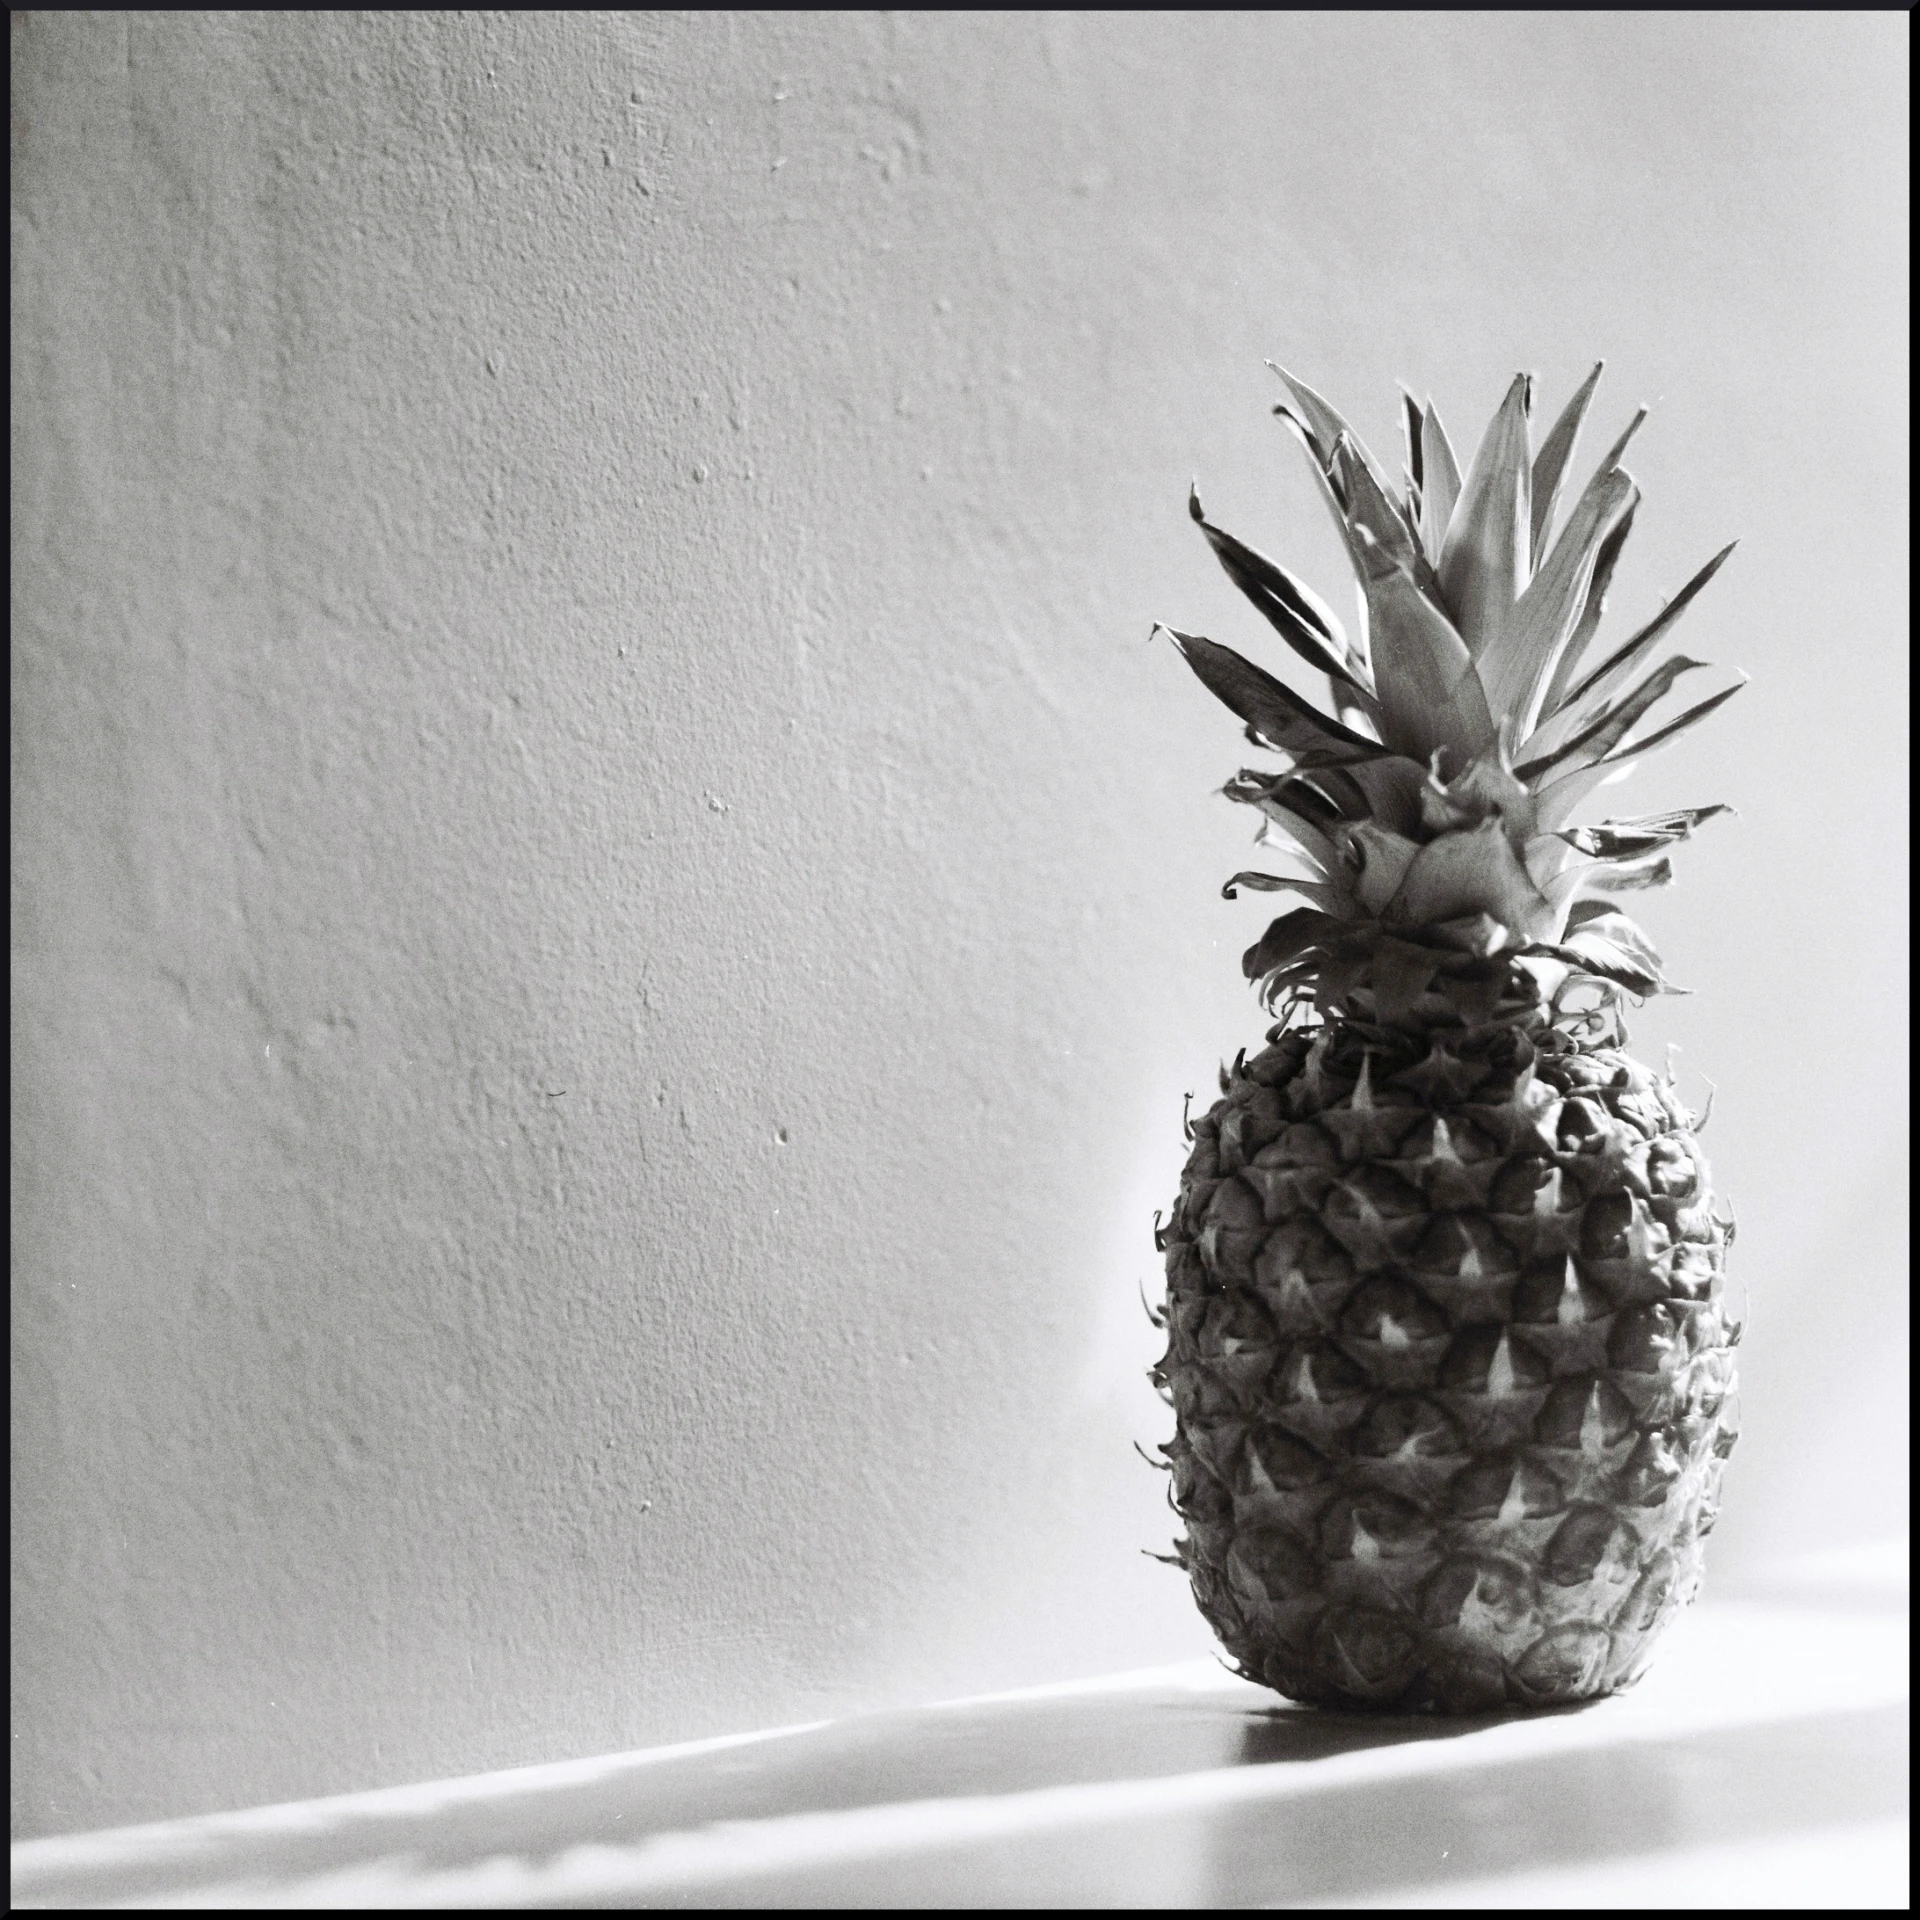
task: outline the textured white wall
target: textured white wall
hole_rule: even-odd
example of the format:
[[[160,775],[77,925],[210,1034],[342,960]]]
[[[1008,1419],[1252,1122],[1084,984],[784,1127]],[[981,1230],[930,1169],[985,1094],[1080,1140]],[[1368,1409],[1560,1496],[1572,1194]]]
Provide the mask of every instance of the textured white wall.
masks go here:
[[[1596,353],[1612,360],[1604,421],[1661,399],[1633,464],[1649,495],[1616,597],[1627,619],[1743,532],[1683,644],[1757,676],[1714,728],[1636,783],[1643,804],[1733,798],[1648,917],[1697,999],[1647,1011],[1639,1035],[1720,1084],[1713,1146],[1759,1303],[1718,1566],[1887,1529],[1898,1439],[1904,1078],[1897,815],[1904,774],[1906,19],[1884,15],[482,17],[474,15],[14,16],[14,1830],[42,1832],[515,1763],[1192,1654],[1207,1644],[1178,1578],[1138,1555],[1169,1535],[1158,1482],[1128,1449],[1169,1426],[1139,1375],[1155,1348],[1134,1296],[1180,1159],[1179,1098],[1262,1026],[1235,964],[1264,903],[1219,901],[1245,822],[1209,793],[1241,757],[1234,729],[1146,631],[1157,616],[1257,647],[1258,630],[1183,517],[1190,473],[1218,518],[1347,593],[1297,454],[1267,419],[1266,353],[1286,358],[1390,443],[1396,374],[1432,389],[1462,439],[1527,365],[1553,408]]]

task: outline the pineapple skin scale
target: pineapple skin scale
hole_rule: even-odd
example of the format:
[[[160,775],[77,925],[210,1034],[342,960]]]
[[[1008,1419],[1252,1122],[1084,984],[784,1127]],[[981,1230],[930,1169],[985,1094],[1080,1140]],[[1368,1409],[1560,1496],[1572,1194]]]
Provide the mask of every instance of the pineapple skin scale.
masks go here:
[[[1153,1375],[1175,1410],[1170,1497],[1187,1530],[1175,1548],[1202,1611],[1243,1674],[1294,1699],[1331,1708],[1450,1713],[1564,1704],[1621,1690],[1642,1675],[1658,1635],[1698,1592],[1724,1464],[1737,1435],[1734,1353],[1740,1330],[1725,1308],[1726,1223],[1716,1216],[1694,1121],[1669,1086],[1616,1047],[1584,1045],[1542,1013],[1533,1021],[1419,1033],[1343,1019],[1270,1033],[1266,1050],[1224,1072],[1222,1098],[1198,1121],[1172,1218],[1155,1236],[1166,1257],[1168,1350]]]

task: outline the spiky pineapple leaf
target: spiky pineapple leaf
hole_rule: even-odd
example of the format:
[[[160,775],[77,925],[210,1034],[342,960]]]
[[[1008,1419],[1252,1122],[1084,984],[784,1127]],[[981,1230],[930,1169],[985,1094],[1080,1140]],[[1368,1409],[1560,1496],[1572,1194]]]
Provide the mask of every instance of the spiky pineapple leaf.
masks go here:
[[[1356,823],[1349,832],[1348,845],[1358,866],[1351,883],[1354,895],[1365,912],[1378,918],[1399,890],[1408,868],[1421,850],[1420,843],[1370,820]]]
[[[1356,768],[1394,765],[1393,761],[1332,763],[1309,756],[1304,763],[1298,756],[1287,773],[1275,778],[1311,784],[1311,791],[1322,798],[1331,809],[1334,820],[1355,820],[1371,817],[1375,809],[1369,792],[1354,776]],[[1289,787],[1276,790],[1287,802],[1317,818],[1311,811],[1305,794]]]
[[[1565,931],[1570,932],[1597,918],[1619,912],[1609,901],[1590,899],[1577,902],[1570,910]]]
[[[1554,920],[1551,905],[1525,867],[1498,819],[1488,818],[1473,829],[1444,834],[1417,850],[1383,916],[1400,924],[1430,924],[1481,911],[1530,938],[1538,938]]]
[[[1660,957],[1642,930],[1628,917],[1604,902],[1582,902],[1569,917],[1568,929],[1557,944],[1558,951],[1572,956],[1581,966],[1638,994],[1686,992],[1664,977]]]
[[[1310,870],[1306,877],[1316,884],[1326,883],[1336,897],[1332,902],[1317,902],[1329,906],[1330,911],[1347,912],[1352,907],[1350,877],[1337,853],[1325,858],[1301,842],[1293,825],[1264,815],[1254,837],[1255,848],[1272,851],[1297,861]]]
[[[1325,716],[1295,692],[1232,650],[1199,636],[1186,634],[1163,625],[1155,630],[1167,632],[1200,681],[1259,736],[1259,744],[1288,753],[1330,755],[1334,762],[1380,756],[1386,749]]]
[[[1420,489],[1408,470],[1403,467],[1401,477],[1406,484],[1399,499],[1398,508],[1402,520],[1419,554],[1422,568],[1427,570],[1428,564],[1421,532],[1421,502]],[[1437,596],[1437,576],[1434,590]]]
[[[1429,562],[1438,569],[1448,530],[1455,512],[1461,489],[1461,474],[1454,452],[1430,396],[1422,416],[1422,517],[1423,539]]]
[[[1361,529],[1356,530],[1364,561],[1363,583],[1370,615],[1375,689],[1385,744],[1410,758],[1426,762],[1437,748],[1448,748],[1465,760],[1473,760],[1494,744],[1497,734],[1485,692],[1461,635],[1390,554]]]
[[[1600,464],[1599,470],[1603,471],[1618,465],[1628,446],[1650,414],[1647,406],[1641,405]]]
[[[1506,627],[1479,657],[1490,703],[1496,711],[1518,715],[1522,728],[1530,724],[1534,704],[1547,683],[1560,652],[1575,629],[1603,543],[1637,499],[1637,489],[1628,475],[1615,468],[1596,475],[1577,503],[1564,532],[1523,593]]]
[[[1243,955],[1243,971],[1246,978],[1256,980],[1334,938],[1345,930],[1345,923],[1328,914],[1313,908],[1298,908],[1274,920],[1260,939]]]
[[[1539,709],[1547,718],[1538,732],[1544,735],[1567,705],[1562,696],[1592,640],[1605,611],[1613,574],[1633,523],[1639,497],[1635,496],[1602,543],[1595,557],[1578,622],[1556,661]]]
[[[1748,683],[1744,673],[1736,683],[1687,711],[1657,731],[1634,742],[1603,764],[1612,765],[1639,758],[1674,739],[1710,714]]]
[[[1283,403],[1272,408],[1273,416],[1284,424],[1301,446],[1356,574],[1361,566],[1349,516],[1349,501],[1341,472],[1329,464],[1331,454],[1322,448],[1306,423]],[[1349,652],[1364,659],[1365,647],[1350,644]]]
[[[1419,490],[1423,484],[1423,417],[1420,405],[1411,392],[1402,383],[1401,387],[1403,432],[1406,444],[1408,477],[1414,489]]]
[[[1317,670],[1364,693],[1365,689],[1348,664],[1349,649],[1343,625],[1319,596],[1280,565],[1208,521],[1195,487],[1190,493],[1189,513],[1209,542],[1224,571],[1296,653]]]
[[[1410,835],[1418,831],[1420,816],[1420,795],[1427,776],[1426,767],[1402,754],[1384,754],[1368,762],[1347,762],[1337,770],[1362,796],[1362,804],[1347,815],[1352,820],[1370,819],[1391,830]],[[1322,779],[1321,771],[1314,769],[1315,780]]]
[[[1677,655],[1658,666],[1636,688],[1554,752],[1515,768],[1515,778],[1533,784],[1564,763],[1577,760],[1580,765],[1591,765],[1607,757],[1642,716],[1668,692],[1679,676],[1708,664]]]
[[[1605,862],[1599,863],[1600,871],[1589,870],[1586,884],[1609,893],[1662,887],[1672,883],[1674,874],[1671,862],[1664,854],[1655,860],[1639,865],[1615,866]]]
[[[1399,508],[1355,451],[1351,436],[1343,436],[1333,449],[1332,464],[1340,480],[1348,503],[1347,516],[1356,536],[1366,535],[1387,551],[1416,581],[1431,580],[1431,570]]]
[[[1296,772],[1271,774],[1252,769],[1242,769],[1228,785],[1230,797],[1260,806],[1272,800],[1325,833],[1346,817],[1337,798],[1320,787],[1321,773],[1309,779]],[[1356,803],[1364,805],[1364,796],[1355,795]]]
[[[1351,462],[1328,463],[1331,456],[1322,449],[1307,424],[1282,403],[1271,410],[1299,442],[1357,578],[1364,571],[1361,550],[1351,515],[1351,499],[1344,476],[1351,470]],[[1371,650],[1364,597],[1361,602],[1361,626],[1349,643],[1349,656],[1361,676],[1371,681]]]
[[[1323,825],[1276,796],[1275,789],[1286,785],[1284,781],[1267,782],[1252,772],[1244,772],[1235,780],[1229,781],[1221,791],[1231,800],[1256,807],[1267,822],[1291,836],[1305,855],[1325,870],[1331,871],[1338,859],[1338,849]]]
[[[1744,676],[1733,685],[1688,711],[1667,726],[1597,762],[1561,777],[1539,790],[1537,798],[1538,818],[1543,831],[1553,831],[1566,821],[1575,805],[1589,792],[1608,778],[1608,770],[1626,766],[1651,750],[1668,743],[1722,705],[1747,683]]]
[[[1343,891],[1328,884],[1249,870],[1236,873],[1222,888],[1222,897],[1230,901],[1238,899],[1237,888],[1244,886],[1263,892],[1291,892],[1309,900],[1321,911],[1335,912],[1347,902]]]
[[[1691,836],[1692,831],[1707,820],[1724,813],[1732,813],[1736,810],[1728,803],[1713,803],[1703,807],[1670,810],[1659,813],[1622,819],[1609,819],[1601,824],[1602,828],[1627,833],[1659,834],[1674,839],[1685,839]]]
[[[1553,517],[1581,427],[1605,365],[1598,361],[1562,411],[1534,459],[1531,480],[1531,549],[1536,569],[1547,548]]]
[[[1437,571],[1447,608],[1470,653],[1477,658],[1505,628],[1527,574],[1529,556],[1531,463],[1528,443],[1529,375],[1517,375],[1476,451],[1448,530]]]
[[[1646,653],[1661,639],[1734,551],[1737,542],[1731,542],[1710,559],[1656,615],[1558,704],[1561,710],[1577,709],[1591,698],[1605,697]]]
[[[1695,827],[1714,816],[1732,810],[1724,802],[1699,808],[1681,810],[1624,820],[1612,820],[1563,830],[1558,836],[1580,852],[1604,860],[1637,858],[1690,838]]]
[[[1319,393],[1272,360],[1266,364],[1285,384],[1303,416],[1311,440],[1316,441],[1323,466],[1331,466],[1335,446],[1344,435],[1368,470],[1379,492],[1385,494],[1389,491],[1386,476],[1364,443],[1343,418]]]

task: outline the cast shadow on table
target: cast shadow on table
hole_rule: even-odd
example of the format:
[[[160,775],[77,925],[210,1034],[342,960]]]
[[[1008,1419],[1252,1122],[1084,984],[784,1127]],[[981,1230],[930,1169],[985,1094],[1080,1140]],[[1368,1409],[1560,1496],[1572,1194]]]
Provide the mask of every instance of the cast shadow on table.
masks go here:
[[[1415,1741],[1445,1740],[1487,1721],[1327,1714],[1245,1691],[1167,1687],[1122,1693],[1093,1692],[881,1712],[699,1753],[610,1756],[603,1766],[561,1781],[502,1777],[180,1822],[159,1838],[143,1833],[92,1837],[80,1879],[96,1901],[133,1892],[266,1877],[284,1882],[405,1856],[411,1875],[451,1874],[504,1855],[537,1872],[579,1847],[628,1847],[721,1824],[876,1810],[1320,1760]]]
[[[1289,1704],[1241,1710],[1241,1738],[1233,1763],[1244,1766],[1316,1761],[1384,1747],[1457,1738],[1508,1722],[1579,1714],[1590,1703],[1554,1709],[1544,1716],[1539,1710],[1518,1708],[1455,1716],[1338,1712]]]
[[[1222,1807],[1208,1821],[1208,1904],[1224,1907],[1294,1904],[1398,1887],[1419,1888],[1544,1868],[1571,1867],[1695,1846],[1783,1836],[1901,1816],[1907,1809],[1907,1709],[1885,1706],[1479,1764],[1323,1791],[1301,1800]],[[1287,1729],[1248,1729],[1246,1760],[1261,1765]]]

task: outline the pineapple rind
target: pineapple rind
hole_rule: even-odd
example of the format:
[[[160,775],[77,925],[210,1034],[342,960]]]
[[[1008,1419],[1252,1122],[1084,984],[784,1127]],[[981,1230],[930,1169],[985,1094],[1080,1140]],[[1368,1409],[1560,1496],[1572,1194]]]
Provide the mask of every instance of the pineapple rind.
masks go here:
[[[1716,1217],[1691,1117],[1669,1086],[1615,1047],[1584,1044],[1538,1012],[1531,1017],[1423,1030],[1345,1016],[1272,1034],[1266,1051],[1228,1071],[1222,1098],[1192,1126],[1194,1147],[1166,1230],[1168,1351],[1156,1374],[1175,1406],[1171,1497],[1188,1530],[1178,1549],[1202,1610],[1243,1672],[1293,1698],[1326,1706],[1448,1713],[1561,1703],[1619,1690],[1640,1676],[1656,1636],[1696,1592],[1734,1422],[1733,1325],[1722,1300],[1728,1227]]]

